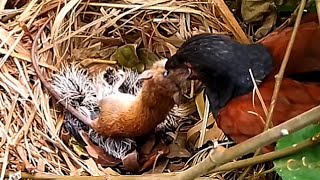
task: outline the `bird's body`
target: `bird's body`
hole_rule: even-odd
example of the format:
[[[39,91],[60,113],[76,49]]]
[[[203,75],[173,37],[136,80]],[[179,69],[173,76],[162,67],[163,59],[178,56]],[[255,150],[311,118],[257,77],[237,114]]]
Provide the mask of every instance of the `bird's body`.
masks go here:
[[[186,41],[180,48],[175,55],[170,58],[166,64],[166,68],[169,72],[180,69],[185,69],[184,76],[188,76],[188,69],[192,71],[191,78],[201,80],[206,86],[206,93],[209,99],[211,110],[218,123],[218,127],[228,136],[232,138],[235,142],[240,143],[262,132],[265,125],[266,115],[257,96],[253,97],[253,85],[249,71],[250,68],[256,81],[263,98],[264,102],[268,109],[275,84],[274,75],[278,72],[289,40],[292,33],[292,29],[285,29],[284,31],[272,34],[269,40],[267,37],[258,44],[244,45],[222,35],[208,34],[204,34],[195,36]],[[289,78],[289,76],[301,73],[320,70],[320,51],[315,52],[315,49],[320,49],[320,41],[316,40],[309,44],[304,39],[312,38],[311,34],[299,34],[293,48],[294,52],[289,61],[288,69],[282,82],[272,121],[273,125],[277,125],[320,104],[320,85],[316,83],[307,83]],[[308,23],[299,29],[300,33],[307,33],[313,32],[314,37],[320,35],[320,31],[318,27],[315,23]],[[263,149],[264,152],[272,151],[274,147],[270,146]]]
[[[237,143],[242,142],[262,132],[265,126],[266,116],[260,101],[256,94],[253,101],[253,92],[240,96],[236,97],[229,101],[227,105],[221,109],[217,118],[217,123],[220,129]],[[274,112],[272,122],[274,126],[278,125],[320,104],[320,84],[308,84],[285,78],[282,82]],[[275,82],[274,80],[264,81],[259,87],[259,90],[263,98],[264,102],[268,110],[271,102],[271,99]],[[274,148],[270,145],[268,148],[264,148],[262,152],[269,152]]]

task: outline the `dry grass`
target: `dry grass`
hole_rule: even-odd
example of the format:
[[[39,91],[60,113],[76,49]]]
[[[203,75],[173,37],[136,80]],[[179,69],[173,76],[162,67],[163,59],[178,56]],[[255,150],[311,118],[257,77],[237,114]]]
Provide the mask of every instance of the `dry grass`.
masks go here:
[[[56,175],[75,175],[86,172],[92,175],[104,175],[111,172],[98,166],[92,159],[82,160],[61,140],[63,117],[48,93],[42,87],[30,62],[30,52],[32,39],[39,28],[49,17],[53,17],[39,40],[39,64],[50,82],[50,78],[62,65],[75,61],[90,69],[92,73],[97,72],[110,64],[110,56],[119,46],[129,43],[134,43],[141,47],[148,48],[160,56],[165,57],[172,55],[185,39],[194,34],[209,32],[228,34],[243,42],[249,42],[222,1],[212,1],[188,0],[184,1],[152,0],[145,1],[139,0],[120,0],[107,3],[94,1],[68,0],[1,0],[0,5],[0,51],[1,55],[0,64],[0,105],[1,119],[0,123],[1,129],[0,135],[1,139],[0,146],[1,157],[0,161],[2,167],[1,178],[6,170],[15,171],[45,172]]]

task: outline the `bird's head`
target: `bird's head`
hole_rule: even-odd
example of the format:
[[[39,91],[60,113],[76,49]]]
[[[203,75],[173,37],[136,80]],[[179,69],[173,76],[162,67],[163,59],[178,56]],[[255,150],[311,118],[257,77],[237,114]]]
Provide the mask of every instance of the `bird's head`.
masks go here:
[[[204,60],[203,58],[205,54],[208,54],[207,50],[203,51],[204,49],[202,48],[203,44],[200,43],[207,39],[207,37],[209,37],[213,35],[211,34],[201,34],[192,37],[183,43],[182,45],[176,53],[172,57],[168,59],[165,65],[165,69],[170,73],[170,71],[174,71],[179,70],[183,76],[185,76],[189,79],[201,79],[201,75],[203,75],[204,71],[203,72],[203,67],[208,65],[206,61],[202,61]],[[201,56],[197,56],[200,52]]]
[[[251,78],[249,74],[249,69],[251,69],[255,78],[258,80],[264,79],[270,72],[272,68],[272,60],[271,56],[266,48],[259,44],[252,44],[248,45],[242,44],[234,40],[227,36],[217,34],[213,34],[203,33],[205,34],[196,35],[184,42],[178,50],[165,64],[165,68],[168,72],[172,71],[179,70],[184,72],[184,76],[188,76],[188,79],[198,79],[205,82],[210,82],[219,79],[223,79],[231,81],[237,86],[243,86],[241,85],[251,84]]]

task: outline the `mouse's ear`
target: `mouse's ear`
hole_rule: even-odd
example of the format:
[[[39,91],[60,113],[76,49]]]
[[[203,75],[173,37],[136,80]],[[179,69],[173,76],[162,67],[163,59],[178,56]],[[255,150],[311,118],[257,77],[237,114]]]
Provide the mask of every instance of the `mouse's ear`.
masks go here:
[[[153,71],[149,70],[146,70],[144,71],[140,74],[138,75],[137,80],[144,80],[151,79],[154,75]]]

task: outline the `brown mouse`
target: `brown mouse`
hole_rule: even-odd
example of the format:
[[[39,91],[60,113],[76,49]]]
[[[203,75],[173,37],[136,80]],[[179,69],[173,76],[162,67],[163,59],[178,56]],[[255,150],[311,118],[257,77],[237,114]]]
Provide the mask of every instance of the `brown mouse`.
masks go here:
[[[111,94],[107,96],[100,101],[100,114],[98,118],[90,122],[90,126],[99,134],[106,137],[137,137],[146,135],[152,133],[157,125],[163,121],[175,104],[175,99],[179,104],[180,89],[180,85],[175,83],[179,82],[183,83],[186,82],[184,78],[177,79],[178,75],[173,73],[167,75],[164,66],[165,61],[161,61],[154,64],[152,68],[143,72],[143,73],[138,76],[138,80],[143,80],[143,86],[136,96],[120,93]]]

